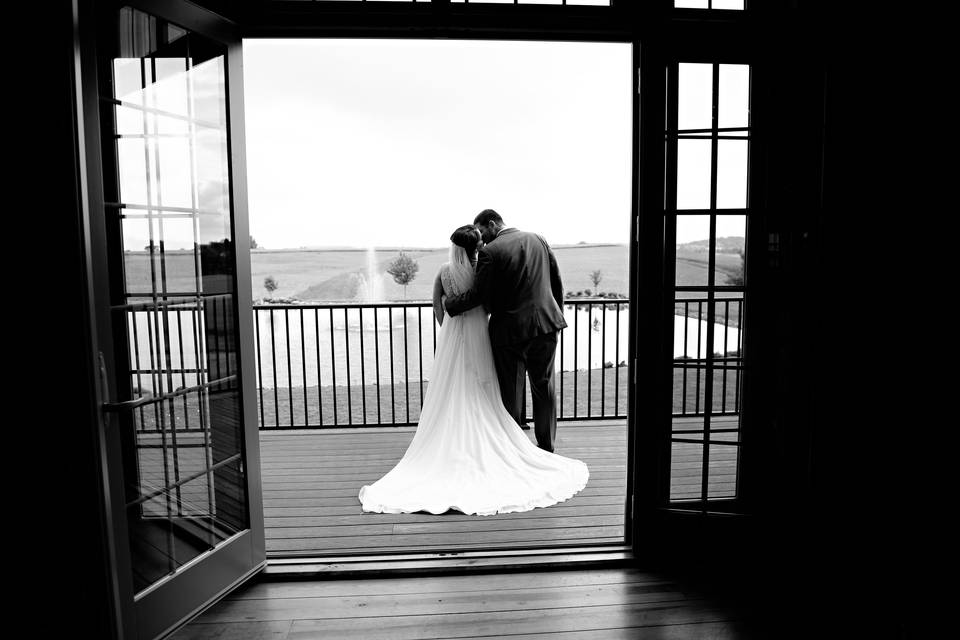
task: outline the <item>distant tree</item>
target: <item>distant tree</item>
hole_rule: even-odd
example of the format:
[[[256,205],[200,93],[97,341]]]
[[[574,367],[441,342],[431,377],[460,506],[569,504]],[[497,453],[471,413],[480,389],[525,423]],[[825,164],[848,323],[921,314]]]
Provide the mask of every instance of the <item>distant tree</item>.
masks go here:
[[[743,249],[738,249],[737,252],[740,258],[740,263],[735,274],[727,276],[727,284],[735,286],[744,286],[745,253]]]
[[[590,279],[593,283],[595,288],[599,291],[599,285],[602,280],[603,276],[602,271],[598,269],[590,273]]]
[[[396,283],[404,286],[404,299],[406,299],[407,291],[407,285],[414,280],[419,269],[418,263],[401,251],[399,256],[390,263],[386,271],[391,275]]]
[[[250,247],[251,249],[255,249],[260,248],[257,242],[253,236],[251,234],[250,239]]]
[[[273,276],[267,276],[264,280],[264,287],[268,293],[271,297],[273,293],[278,287],[278,283]]]
[[[584,292],[584,294],[588,297],[592,295],[592,290],[590,289],[585,289]]]

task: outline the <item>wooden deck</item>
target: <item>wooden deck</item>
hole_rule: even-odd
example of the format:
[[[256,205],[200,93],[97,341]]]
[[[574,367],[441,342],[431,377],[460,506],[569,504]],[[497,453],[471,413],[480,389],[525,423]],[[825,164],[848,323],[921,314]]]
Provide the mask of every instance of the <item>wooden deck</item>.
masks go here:
[[[374,482],[391,469],[402,456],[415,432],[415,427],[342,428],[307,431],[260,431],[267,552],[269,556],[375,553],[405,553],[525,547],[548,547],[590,544],[619,544],[623,542],[626,493],[626,421],[561,422],[558,426],[557,453],[585,461],[591,471],[588,487],[566,502],[526,512],[488,516],[467,516],[453,511],[440,515],[363,513],[357,496],[360,486]],[[692,495],[701,489],[697,444],[674,448],[673,496]],[[711,457],[711,492],[733,492],[736,457],[735,447],[728,447],[731,451]]]
[[[409,552],[599,543],[616,544],[623,542],[626,469],[626,432],[624,423],[560,423],[556,452],[585,461],[592,472],[587,488],[566,502],[526,512],[488,516],[467,516],[454,511],[442,515],[362,513],[358,497],[359,488],[380,478],[400,460],[415,432],[415,428],[340,429],[308,432],[261,432],[261,446],[265,519],[268,555],[312,553]],[[533,430],[525,432],[533,439]]]

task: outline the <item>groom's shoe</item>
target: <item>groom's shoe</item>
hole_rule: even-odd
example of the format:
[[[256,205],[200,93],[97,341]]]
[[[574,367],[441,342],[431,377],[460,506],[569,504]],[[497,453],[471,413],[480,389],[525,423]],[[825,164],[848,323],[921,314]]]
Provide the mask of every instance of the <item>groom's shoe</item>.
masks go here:
[[[521,422],[519,426],[524,430],[530,430],[531,428],[529,424],[525,422]]]

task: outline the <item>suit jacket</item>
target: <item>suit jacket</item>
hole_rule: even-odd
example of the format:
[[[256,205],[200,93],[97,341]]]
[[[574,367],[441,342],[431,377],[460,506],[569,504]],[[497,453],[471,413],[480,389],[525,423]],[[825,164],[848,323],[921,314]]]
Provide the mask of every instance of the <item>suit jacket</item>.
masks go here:
[[[452,317],[481,303],[490,314],[489,331],[492,346],[523,342],[541,334],[559,331],[567,326],[563,313],[563,288],[555,256],[546,241],[537,234],[506,228],[493,240],[480,249],[474,286],[470,292],[447,298],[444,306]]]

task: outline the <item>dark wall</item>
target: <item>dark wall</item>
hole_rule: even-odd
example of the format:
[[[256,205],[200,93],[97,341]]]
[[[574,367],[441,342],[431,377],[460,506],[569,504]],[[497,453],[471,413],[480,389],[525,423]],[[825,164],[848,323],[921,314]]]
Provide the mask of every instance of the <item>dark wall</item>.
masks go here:
[[[12,625],[27,624],[34,636],[110,638],[110,599],[103,532],[103,508],[95,440],[97,426],[86,287],[79,188],[73,64],[73,18],[69,1],[19,9],[12,35],[23,55],[6,85],[16,114],[8,123],[5,149],[14,205],[8,205],[5,247],[10,263],[6,274],[20,283],[9,290],[7,324],[9,332],[7,381],[6,462],[14,480],[7,488],[14,504],[5,514],[8,558],[22,571],[10,586],[34,611],[11,609]]]
[[[765,293],[777,311],[771,318],[768,391],[778,404],[770,408],[771,432],[763,437],[765,496],[759,505],[764,524],[751,531],[757,543],[745,556],[756,569],[755,590],[783,612],[809,612],[808,621],[835,620],[831,633],[878,637],[913,637],[917,552],[926,518],[920,507],[916,446],[924,437],[912,427],[922,420],[918,404],[911,406],[925,372],[908,366],[901,353],[919,333],[913,320],[917,309],[908,275],[914,250],[909,247],[914,208],[903,206],[912,161],[892,123],[904,121],[897,107],[909,97],[900,67],[888,64],[892,41],[867,13],[830,6],[807,17],[790,42],[770,46],[784,64],[770,105],[778,120],[763,169],[775,207],[768,213],[781,241],[780,266]]]

